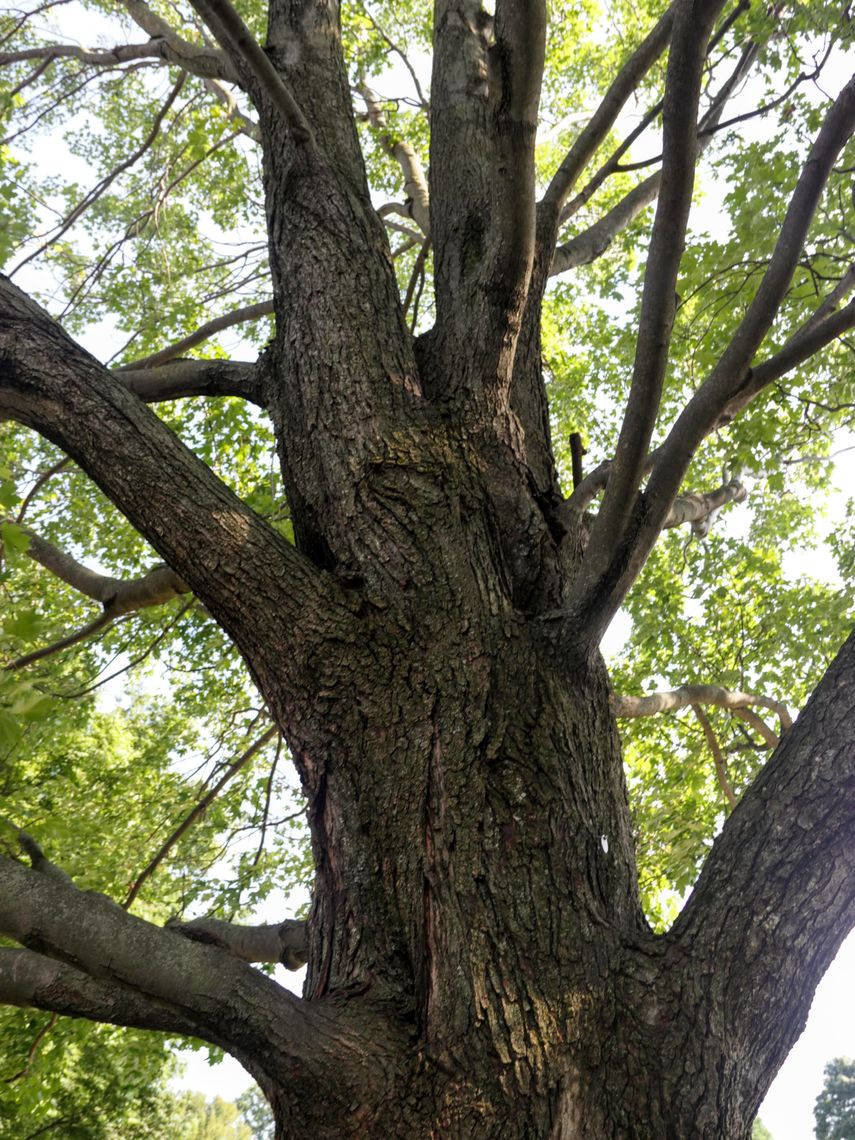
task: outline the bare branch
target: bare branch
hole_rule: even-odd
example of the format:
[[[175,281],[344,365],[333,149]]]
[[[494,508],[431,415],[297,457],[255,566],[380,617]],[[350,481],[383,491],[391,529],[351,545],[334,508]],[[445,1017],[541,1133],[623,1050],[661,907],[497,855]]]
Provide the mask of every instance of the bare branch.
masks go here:
[[[93,571],[28,528],[22,527],[29,539],[27,554],[46,569],[75,589],[104,605],[102,614],[79,629],[49,645],[33,651],[6,664],[4,670],[17,670],[78,644],[106,627],[120,617],[150,607],[162,604],[190,591],[188,585],[168,567],[162,564],[155,566],[140,578],[128,580],[119,579]]]
[[[748,709],[733,709],[733,715],[754,729],[769,748],[775,749],[780,742],[780,738],[759,715]]]
[[[544,197],[542,205],[550,210],[556,223],[562,207],[580,174],[598,147],[604,140],[624,105],[646,73],[664,51],[670,37],[674,19],[674,4],[666,12],[619,71],[594,114],[574,142],[572,147],[553,177]]]
[[[278,733],[276,726],[272,726],[247,749],[240,757],[227,767],[226,771],[207,793],[202,797],[163,843],[157,852],[131,885],[122,905],[126,910],[132,904],[145,882],[157,869],[175,845],[196,821],[201,817],[231,779],[241,771]]]
[[[70,468],[70,460],[65,457],[41,473],[25,495],[20,508],[14,520],[17,525],[21,525],[30,506],[45,484],[56,475]]]
[[[309,144],[312,140],[312,132],[302,112],[273,64],[252,35],[237,12],[228,0],[191,0],[192,5],[213,33],[218,42],[231,57],[242,62],[281,113],[295,144]]]
[[[240,109],[233,93],[224,82],[216,78],[205,78],[204,82],[206,87],[221,104],[225,108],[228,118],[236,123],[240,132],[257,143],[261,141],[261,133],[259,124],[248,116]]]
[[[702,68],[714,20],[723,0],[710,0],[702,5],[681,2],[676,10],[668,68],[663,119],[663,163],[661,187],[645,273],[633,375],[616,452],[602,504],[594,524],[574,589],[576,606],[592,596],[622,540],[633,507],[658,409],[675,311],[676,283],[690,207],[697,145],[697,110],[700,94]]]
[[[250,926],[239,925],[214,918],[201,918],[188,921],[170,921],[168,928],[193,940],[215,945],[243,961],[251,963],[279,963],[291,970],[299,970],[308,961],[306,922],[299,920],[285,920],[279,923]]]
[[[677,497],[663,525],[663,529],[691,523],[693,533],[700,538],[705,537],[716,514],[725,504],[743,502],[748,496],[747,488],[738,480],[734,479],[727,482],[713,492],[688,494]]]
[[[272,314],[274,310],[272,299],[237,309],[206,322],[192,333],[171,345],[147,356],[134,361],[115,370],[118,373],[128,372],[154,368],[173,360],[195,346],[219,332],[239,324],[253,321]]]
[[[93,571],[62,550],[25,527],[24,531],[30,537],[27,552],[30,557],[76,590],[101,603],[112,618],[150,606],[161,604],[189,591],[187,584],[167,566],[159,564],[137,579],[125,580]]]
[[[136,362],[116,371],[121,382],[144,402],[151,403],[196,396],[220,397],[232,395],[263,406],[259,365],[248,362],[218,360],[172,359],[167,363],[159,366],[139,366]]]
[[[771,383],[802,363],[855,326],[855,301],[851,301],[848,305],[817,323],[812,316],[779,351],[749,370],[746,378],[736,394],[730,399],[710,430],[728,423],[758,394]]]
[[[732,690],[713,685],[687,684],[675,690],[660,692],[638,697],[615,696],[615,709],[617,717],[626,719],[650,716],[665,712],[674,712],[693,705],[707,705],[724,709],[733,712],[755,707],[767,709],[775,714],[780,720],[782,734],[792,726],[792,720],[785,704],[764,695]]]
[[[728,779],[726,762],[710,720],[699,704],[693,704],[692,708],[702,728],[706,742],[714,759],[715,770],[720,787],[731,807],[735,807],[738,801]]]
[[[408,216],[414,220],[423,234],[428,235],[430,231],[430,205],[427,181],[419,156],[411,144],[392,135],[389,130],[386,118],[377,96],[365,83],[360,83],[358,88],[366,104],[369,123],[376,130],[383,149],[399,164],[404,177],[404,189],[407,196],[406,208]]]
[[[185,72],[206,79],[235,82],[237,77],[225,55],[218,50],[181,40],[170,31],[170,38],[157,37],[140,44],[119,45],[106,49],[94,49],[72,44],[46,44],[12,51],[0,52],[0,65],[39,59],[47,66],[57,60],[68,59],[95,67],[115,67],[123,64],[149,59],[180,67]]]
[[[648,516],[645,526],[646,543],[650,543],[650,532],[660,525],[670,507],[670,502],[699,443],[716,424],[734,399],[741,403],[743,388],[753,388],[758,378],[751,375],[749,365],[773,321],[795,270],[809,226],[836,158],[855,128],[855,80],[853,76],[834,102],[811,149],[796,186],[771,260],[758,289],[739,327],[713,370],[681,413],[664,444],[659,448],[647,490]],[[805,333],[805,339],[815,344],[831,317]],[[791,342],[789,349],[798,351],[800,346]]]
[[[19,670],[73,646],[93,636],[111,623],[113,619],[104,613],[95,619],[67,636],[4,664],[2,669],[10,671],[15,671]]]

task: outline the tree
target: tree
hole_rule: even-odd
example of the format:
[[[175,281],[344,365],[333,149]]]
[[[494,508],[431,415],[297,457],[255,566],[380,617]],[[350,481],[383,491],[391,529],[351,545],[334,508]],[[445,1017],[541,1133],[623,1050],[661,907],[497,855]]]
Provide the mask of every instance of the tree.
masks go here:
[[[759,1118],[754,1123],[751,1135],[753,1140],[773,1140],[772,1135]]]
[[[272,1140],[275,1132],[275,1122],[269,1105],[257,1086],[253,1086],[240,1095],[237,1099],[236,1103],[242,1115],[249,1125],[253,1136],[253,1140]]]
[[[825,1080],[822,1092],[818,1095],[814,1111],[816,1122],[815,1136],[821,1140],[844,1140],[855,1135],[855,1062],[848,1058],[836,1058],[828,1063],[825,1068]]]
[[[840,640],[851,609],[851,548],[845,527],[832,536],[845,588],[784,581],[781,551],[810,532],[832,434],[854,404],[845,335],[855,322],[850,245],[855,79],[832,98],[811,85],[851,38],[849,15],[824,5],[760,11],[709,0],[613,7],[616,36],[604,36],[586,9],[498,0],[492,14],[469,0],[437,0],[435,11],[281,0],[235,10],[227,0],[193,0],[193,9],[126,0],[133,37],[88,49],[41,32],[43,7],[6,17],[7,110],[24,133],[67,117],[73,151],[103,173],[93,189],[42,182],[20,154],[7,155],[22,186],[4,234],[18,271],[38,257],[49,264],[65,328],[7,277],[0,282],[0,415],[10,421],[4,538],[15,580],[32,584],[36,565],[102,607],[94,620],[48,639],[56,596],[22,607],[12,622],[4,702],[6,745],[19,757],[48,702],[83,694],[69,682],[134,629],[148,629],[148,658],[187,615],[171,657],[180,699],[189,660],[203,664],[206,700],[228,699],[230,732],[258,734],[220,775],[230,781],[282,733],[306,794],[315,871],[309,919],[253,928],[205,915],[166,924],[147,894],[151,878],[217,796],[212,783],[115,903],[85,868],[70,881],[37,825],[51,810],[16,815],[0,883],[0,997],[12,1005],[199,1038],[238,1057],[268,1096],[279,1136],[746,1137],[770,1081],[801,1030],[816,984],[851,925],[854,638],[841,648],[793,725],[783,698],[801,700]],[[598,646],[621,605],[629,607],[635,642],[615,677],[677,684],[668,693],[615,695]],[[207,337],[274,313],[272,336],[254,363],[184,357]],[[748,542],[725,535],[679,577],[695,548],[667,533],[688,524],[700,542],[722,508],[745,501],[749,470],[758,484]],[[729,181],[724,238],[688,229],[700,155]],[[637,816],[631,817],[617,722],[692,706],[699,728],[640,731],[627,746]],[[107,313],[128,338],[112,370],[71,338]],[[225,639],[241,656],[265,707],[231,702],[218,668]],[[675,921],[645,919],[636,860],[636,829],[648,899],[700,877]],[[295,998],[251,962],[309,963],[303,999]],[[253,229],[263,192],[264,241],[224,249],[205,230]],[[388,102],[377,92],[392,56],[412,83],[410,102]],[[69,472],[75,530],[41,497]],[[91,83],[101,120],[95,132],[68,119]],[[265,431],[272,434],[279,471],[262,479]],[[83,475],[118,509],[128,528],[85,492]],[[429,96],[413,58],[432,46]],[[759,118],[775,124],[760,141],[738,131]],[[244,303],[191,326],[234,292]],[[759,601],[764,580],[780,595],[780,611]],[[78,559],[91,540],[107,573]],[[633,102],[647,110],[633,129],[623,111]],[[50,208],[51,232],[26,243]],[[603,459],[585,473],[584,443]]]

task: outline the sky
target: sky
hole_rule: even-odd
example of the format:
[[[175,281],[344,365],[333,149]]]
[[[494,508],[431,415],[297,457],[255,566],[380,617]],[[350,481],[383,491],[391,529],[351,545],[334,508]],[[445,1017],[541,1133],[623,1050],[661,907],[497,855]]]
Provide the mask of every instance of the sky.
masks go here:
[[[760,1110],[760,1116],[776,1140],[808,1140],[813,1134],[813,1105],[822,1086],[824,1065],[834,1057],[844,1055],[855,1056],[855,937],[854,933],[842,947],[834,963],[818,987],[806,1028],[781,1070]],[[238,1063],[229,1058],[214,1066],[209,1065],[204,1051],[181,1053],[186,1068],[179,1082],[181,1086],[202,1091],[207,1095],[233,1099],[251,1083],[251,1079]],[[842,493],[855,489],[855,450],[841,455],[836,469],[837,479]],[[626,626],[617,619],[603,647],[606,655],[619,649],[626,634]],[[703,200],[701,221],[705,228],[715,228],[716,194],[711,191]],[[278,980],[299,994],[304,971],[294,974],[280,968],[277,973]],[[257,921],[275,921],[289,916],[269,907],[257,916]],[[839,76],[827,78],[833,90],[842,85],[845,67],[850,61],[840,61]],[[97,38],[96,31],[77,26],[75,30],[89,43]],[[398,75],[391,73],[384,79],[384,89],[398,85]],[[88,347],[98,354],[97,338],[87,338]],[[817,573],[816,552],[812,552],[811,571]],[[55,153],[45,150],[49,161],[55,160]],[[846,446],[855,440],[841,440],[840,446]],[[66,35],[67,40],[74,41],[76,36]],[[26,288],[27,280],[19,282]]]

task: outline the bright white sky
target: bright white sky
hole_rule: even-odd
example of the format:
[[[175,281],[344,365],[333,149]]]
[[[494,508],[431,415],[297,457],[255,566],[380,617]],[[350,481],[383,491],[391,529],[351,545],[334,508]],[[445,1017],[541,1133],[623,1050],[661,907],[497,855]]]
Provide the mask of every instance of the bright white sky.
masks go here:
[[[776,1140],[808,1140],[813,1134],[813,1105],[823,1083],[823,1066],[835,1056],[855,1055],[855,932],[844,945],[817,991],[806,1029],[781,1070],[759,1114]],[[205,1052],[186,1051],[181,1054],[186,1066],[180,1085],[231,1100],[251,1084],[251,1077],[230,1057],[213,1067],[208,1064]],[[84,26],[75,13],[74,35],[66,24],[60,37],[68,42],[94,43],[104,36],[106,22],[88,15]],[[855,494],[855,450],[840,457],[836,470],[841,494],[836,501],[838,511],[847,495]],[[840,59],[824,77],[825,90],[835,94],[849,76],[851,60]],[[697,213],[705,228],[714,229],[718,195],[712,189],[703,199]],[[383,93],[404,90],[408,81],[402,67],[386,74],[381,85]],[[619,650],[627,630],[617,619],[604,644],[605,654]],[[279,967],[276,978],[299,994],[304,971],[294,974]],[[88,349],[105,358],[114,346],[104,344],[101,330],[86,339]],[[53,167],[56,163],[56,139],[36,149]],[[256,917],[258,921],[275,921],[289,916],[270,906]],[[833,576],[830,557],[827,569],[816,565],[817,552],[811,552],[810,573]],[[23,288],[35,286],[35,279],[21,276],[20,283]],[[75,169],[75,176],[86,185],[86,174]],[[417,60],[417,66],[426,64],[427,60]],[[754,129],[763,130],[761,122]]]

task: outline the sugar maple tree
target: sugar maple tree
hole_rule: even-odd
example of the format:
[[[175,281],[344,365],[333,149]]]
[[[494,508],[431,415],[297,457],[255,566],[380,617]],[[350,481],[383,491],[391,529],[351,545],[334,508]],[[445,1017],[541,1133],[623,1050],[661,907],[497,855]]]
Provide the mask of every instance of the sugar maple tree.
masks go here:
[[[832,535],[842,586],[785,577],[787,551],[811,539],[831,438],[853,405],[849,352],[855,80],[833,82],[851,34],[848,9],[679,0],[672,6],[613,4],[605,24],[581,6],[498,0],[493,13],[468,0],[439,0],[434,7],[270,0],[267,7],[194,0],[191,8],[133,0],[85,8],[112,39],[92,48],[52,37],[39,22],[55,4],[5,16],[1,61],[9,78],[10,144],[66,124],[66,147],[98,173],[86,192],[14,151],[4,253],[60,320],[4,277],[0,283],[0,415],[8,420],[4,539],[10,558],[4,744],[13,767],[10,841],[0,875],[0,998],[7,1004],[204,1039],[240,1059],[270,1099],[280,1137],[742,1137],[804,1021],[815,986],[852,923],[853,640],[815,682],[846,630],[853,556],[845,524]],[[25,764],[36,744],[50,757],[69,702],[92,688],[78,676],[116,648],[170,665],[175,709],[219,717],[219,740],[255,734],[188,813],[157,820],[154,856],[108,841],[68,879],[50,839],[53,804]],[[282,734],[307,798],[315,877],[308,920],[248,928],[211,916],[160,925],[181,877],[163,870],[223,789]],[[725,187],[718,237],[688,224],[700,159]],[[273,314],[270,338],[254,362],[229,361],[212,336]],[[598,646],[622,605],[634,620],[615,695]],[[692,706],[696,720],[645,720],[627,748],[636,819],[631,816],[617,722]],[[73,340],[100,320],[127,339],[108,368]],[[112,786],[119,835],[135,827],[135,763]],[[250,963],[308,961],[302,1000]],[[51,637],[75,592],[101,605],[95,619]],[[143,772],[173,789],[178,771],[132,747]],[[723,507],[751,518],[748,533],[713,524]],[[253,711],[230,646],[243,660],[264,707]],[[219,825],[260,804],[249,784]],[[234,916],[241,890],[207,908]],[[677,918],[668,908],[704,866]],[[271,774],[259,830],[270,830]],[[98,129],[74,117],[85,97]],[[641,698],[642,683],[673,688]]]

